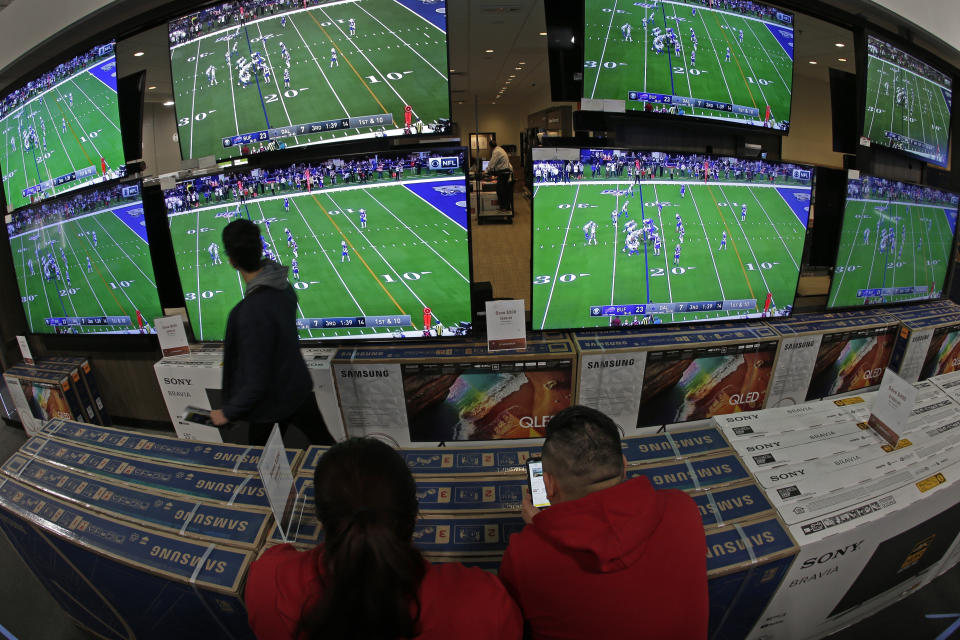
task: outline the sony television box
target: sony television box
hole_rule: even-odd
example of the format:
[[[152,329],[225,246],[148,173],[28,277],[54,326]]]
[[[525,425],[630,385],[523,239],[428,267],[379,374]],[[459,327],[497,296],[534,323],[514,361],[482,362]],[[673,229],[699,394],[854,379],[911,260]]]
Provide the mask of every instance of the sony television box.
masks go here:
[[[171,463],[187,466],[226,470],[236,473],[256,474],[264,447],[243,445],[202,443],[182,440],[173,437],[145,434],[134,431],[84,424],[61,420],[51,420],[42,429],[43,435],[54,439],[99,449],[120,455]],[[293,469],[298,465],[304,451],[297,449],[286,449],[286,457]]]
[[[471,441],[538,439],[544,436],[545,425],[552,415],[573,404],[576,356],[572,343],[560,334],[549,334],[546,338],[528,340],[526,349],[521,351],[488,352],[486,342],[443,341],[399,346],[357,346],[338,350],[334,362],[334,372],[346,433],[352,436],[381,435],[403,447],[436,445],[442,441],[448,446],[461,446]]]
[[[742,324],[730,326],[709,325],[684,325],[683,330],[629,330],[613,332],[575,332],[573,336],[579,355],[577,402],[597,409],[609,415],[629,433],[636,427],[653,427],[706,419],[716,415],[759,409],[764,406],[776,355],[778,340],[775,333],[762,324]]]
[[[131,638],[188,638],[200,640],[225,637],[252,640],[241,590],[253,551],[181,537],[100,515],[8,478],[0,477],[0,527],[14,548],[51,596],[78,625],[100,638],[123,640]]]
[[[258,547],[272,521],[272,516],[267,512],[231,506],[202,503],[189,498],[185,499],[162,495],[145,488],[139,488],[81,472],[17,453],[10,457],[0,468],[5,473],[21,482],[29,484],[49,494],[89,510],[136,524],[155,528],[168,534],[252,549]]]
[[[960,370],[960,310],[954,312],[903,320],[902,319],[889,367],[910,383],[931,377]]]
[[[165,357],[155,363],[154,368],[172,424],[180,437],[186,438],[189,434],[180,424],[188,408],[213,409],[222,407],[222,378],[223,352],[221,348],[204,348],[182,355]],[[335,350],[330,348],[308,347],[301,350],[314,383],[313,392],[330,433],[339,441],[345,438],[332,378],[331,359]]]
[[[112,420],[101,396],[93,368],[88,358],[80,356],[60,356],[46,355],[37,362],[42,366],[48,363],[59,363],[74,366],[79,369],[81,380],[88,396],[92,400],[95,410],[100,418],[96,423],[108,426],[112,425]]]
[[[898,323],[894,318],[881,312],[864,310],[839,313],[805,314],[767,324],[782,337],[767,404],[768,408],[798,404],[806,401],[868,388],[879,384],[892,354]]]

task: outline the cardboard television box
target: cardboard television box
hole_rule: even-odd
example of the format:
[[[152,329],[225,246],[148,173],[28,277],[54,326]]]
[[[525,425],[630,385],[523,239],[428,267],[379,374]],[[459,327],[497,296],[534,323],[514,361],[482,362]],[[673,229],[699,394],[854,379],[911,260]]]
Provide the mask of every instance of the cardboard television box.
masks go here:
[[[540,445],[546,423],[552,415],[573,404],[576,355],[569,340],[552,333],[548,338],[528,340],[525,351],[488,352],[485,342],[441,342],[416,345],[344,348],[337,351],[333,367],[346,433],[352,436],[378,435],[388,438],[401,447],[429,446],[444,442],[449,447],[459,447],[477,440],[533,439]]]
[[[56,418],[83,421],[83,415],[78,396],[74,392],[68,376],[54,372],[15,373],[15,367],[3,374],[19,417],[28,435],[32,435],[40,431],[44,422]]]
[[[248,625],[241,590],[253,551],[192,540],[95,514],[14,480],[0,476],[0,529],[52,597],[77,624],[99,637],[112,640],[176,638],[207,639],[217,637],[254,639]]]
[[[960,312],[960,306],[948,299],[941,299],[908,304],[885,307],[878,309],[880,311],[900,321],[909,320],[922,317]]]
[[[59,363],[78,367],[82,383],[82,388],[86,389],[88,396],[93,403],[95,410],[99,415],[100,419],[97,423],[106,426],[112,425],[112,419],[102,399],[92,366],[88,358],[80,356],[58,356],[48,355],[39,360],[40,366],[50,363]]]
[[[207,409],[219,408],[222,403],[222,372],[223,352],[221,347],[196,350],[184,355],[164,357],[153,365],[172,424],[179,435],[186,435],[186,431],[179,425],[188,407]],[[341,441],[345,436],[332,377],[331,360],[335,350],[331,348],[306,347],[301,350],[314,384],[313,393],[331,435]]]
[[[263,447],[242,445],[202,443],[164,436],[145,434],[135,431],[90,425],[60,420],[51,420],[41,430],[42,435],[62,441],[99,449],[121,455],[195,467],[227,470],[237,473],[257,474]],[[286,455],[291,467],[296,467],[303,452],[298,449],[286,449]]]
[[[674,460],[652,464],[627,467],[627,477],[631,478],[642,475],[648,478],[655,489],[680,489],[693,494],[707,489],[723,487],[751,479],[751,475],[737,454],[732,451],[724,453],[700,457],[690,460]]]
[[[14,375],[23,372],[27,375],[31,375],[35,372],[42,371],[50,371],[69,375],[73,392],[77,397],[83,416],[82,421],[91,424],[101,424],[101,418],[83,380],[79,367],[72,364],[53,362],[42,358],[33,365],[20,364],[7,370]]]
[[[172,535],[184,536],[251,549],[258,547],[272,520],[271,516],[263,511],[245,509],[235,506],[217,505],[166,496],[121,483],[110,481],[19,454],[13,454],[0,468],[4,473],[21,482],[29,484],[49,494],[73,503],[85,509],[140,525],[152,527]]]
[[[894,318],[879,311],[854,311],[845,313],[805,314],[767,324],[782,338],[766,407],[771,408],[797,404],[807,401],[865,389],[879,384],[892,354],[898,323]]]
[[[949,313],[943,313],[931,316],[902,320],[898,333],[889,367],[909,382],[914,382],[938,375],[960,370],[960,310]]]
[[[709,325],[684,325],[681,330],[637,330],[612,333],[577,332],[573,334],[579,356],[577,402],[603,411],[630,433],[633,428],[667,425],[704,419],[717,415],[759,409],[765,406],[767,393],[777,351],[778,337],[763,324]]]

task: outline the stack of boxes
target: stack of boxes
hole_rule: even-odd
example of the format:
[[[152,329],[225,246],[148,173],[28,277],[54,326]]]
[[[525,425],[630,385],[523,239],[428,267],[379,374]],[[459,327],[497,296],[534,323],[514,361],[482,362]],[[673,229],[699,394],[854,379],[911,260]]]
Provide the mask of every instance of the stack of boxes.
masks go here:
[[[211,445],[54,419],[0,467],[0,528],[57,602],[80,625],[102,638],[218,637],[251,638],[241,591],[248,567],[261,547],[273,520],[256,468],[261,448],[232,445]],[[291,464],[298,465],[302,452],[287,450]]]
[[[111,420],[102,399],[89,360],[82,357],[55,356],[38,359],[34,365],[20,364],[8,369],[4,375],[20,420],[29,435],[37,434],[45,421],[57,418],[110,426]]]
[[[899,321],[900,325],[891,361],[889,367],[910,383],[934,376],[960,370],[960,306],[949,302],[935,305],[922,305],[889,313]]]

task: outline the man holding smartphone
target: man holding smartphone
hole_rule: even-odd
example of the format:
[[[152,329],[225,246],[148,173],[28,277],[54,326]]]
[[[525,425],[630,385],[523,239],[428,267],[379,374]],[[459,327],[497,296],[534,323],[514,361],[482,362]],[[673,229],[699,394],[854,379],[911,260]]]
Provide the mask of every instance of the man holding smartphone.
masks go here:
[[[531,484],[539,477],[551,507],[542,510],[534,507],[528,495],[524,500],[523,515],[528,526],[511,538],[498,575],[519,604],[534,638],[617,637],[672,639],[706,638],[709,609],[707,588],[705,535],[697,504],[680,490],[656,491],[644,475],[626,481],[625,459],[622,453],[619,427],[607,416],[589,407],[575,406],[556,414],[547,425],[542,457],[542,473],[533,468],[530,473]]]

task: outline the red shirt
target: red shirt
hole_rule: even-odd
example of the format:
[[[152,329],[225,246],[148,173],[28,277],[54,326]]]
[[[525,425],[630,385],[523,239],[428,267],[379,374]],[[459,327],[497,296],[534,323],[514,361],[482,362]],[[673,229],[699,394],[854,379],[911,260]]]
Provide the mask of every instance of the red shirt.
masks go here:
[[[485,640],[494,638],[519,639],[522,634],[522,621],[519,609],[495,576],[477,568],[468,568],[458,563],[432,565],[427,562],[427,570],[420,588],[421,615],[420,620],[422,632],[417,638],[424,640],[446,640],[452,638],[468,640]],[[250,567],[244,594],[250,625],[259,640],[292,640],[304,606],[320,594],[320,580],[322,545],[309,552],[296,551],[291,545],[281,545],[265,551]]]
[[[520,533],[512,535],[498,575],[516,600],[536,639],[555,638],[649,638],[659,640],[703,639],[707,637],[709,606],[707,587],[705,534],[698,508],[690,497],[678,490],[655,491],[646,477],[639,477],[573,501],[559,503],[542,511]]]

